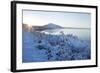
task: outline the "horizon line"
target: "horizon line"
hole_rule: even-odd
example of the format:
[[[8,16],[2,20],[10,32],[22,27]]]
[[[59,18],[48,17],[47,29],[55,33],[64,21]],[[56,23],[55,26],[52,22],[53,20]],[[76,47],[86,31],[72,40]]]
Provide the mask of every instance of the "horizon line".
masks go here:
[[[60,26],[63,28],[58,28],[61,29],[91,29],[91,28],[79,27],[66,27]],[[24,24],[24,23],[22,24],[27,25],[29,24]],[[38,27],[39,26],[35,25],[36,26]],[[61,25],[57,25],[59,26]],[[40,27],[42,27],[41,25]],[[33,26],[34,28],[34,25]],[[43,24],[43,26],[44,26],[44,25]]]

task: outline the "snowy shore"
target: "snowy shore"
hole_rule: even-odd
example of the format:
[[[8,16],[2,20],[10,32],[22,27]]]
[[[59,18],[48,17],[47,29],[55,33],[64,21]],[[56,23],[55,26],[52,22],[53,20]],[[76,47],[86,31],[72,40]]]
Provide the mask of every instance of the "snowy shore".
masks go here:
[[[78,37],[71,34],[66,34],[66,35],[62,32],[61,34],[57,35],[46,34],[41,32],[33,31],[35,32],[23,31],[23,43],[22,41],[23,47],[23,54],[22,52],[23,56],[22,59],[23,63],[32,62],[38,62],[53,61],[62,61],[69,60],[67,61],[76,60],[84,60],[91,59],[91,52],[90,47],[91,49],[91,42],[89,41],[83,40],[78,38]]]

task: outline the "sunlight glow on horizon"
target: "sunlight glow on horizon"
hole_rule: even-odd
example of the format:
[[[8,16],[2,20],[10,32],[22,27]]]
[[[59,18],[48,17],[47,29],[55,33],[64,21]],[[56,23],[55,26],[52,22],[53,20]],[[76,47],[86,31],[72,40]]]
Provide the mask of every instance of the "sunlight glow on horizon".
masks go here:
[[[36,26],[37,25],[42,26],[48,22],[44,20],[45,19],[39,18],[28,17],[24,17],[23,19],[24,21],[25,19],[24,24],[27,24],[29,26]]]

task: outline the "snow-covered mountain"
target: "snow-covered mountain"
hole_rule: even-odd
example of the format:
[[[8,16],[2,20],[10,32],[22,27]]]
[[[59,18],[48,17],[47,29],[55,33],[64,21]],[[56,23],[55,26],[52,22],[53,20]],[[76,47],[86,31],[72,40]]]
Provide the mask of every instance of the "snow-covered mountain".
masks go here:
[[[53,29],[62,28],[62,27],[53,23],[49,23],[49,24],[42,26],[45,28],[49,29]]]

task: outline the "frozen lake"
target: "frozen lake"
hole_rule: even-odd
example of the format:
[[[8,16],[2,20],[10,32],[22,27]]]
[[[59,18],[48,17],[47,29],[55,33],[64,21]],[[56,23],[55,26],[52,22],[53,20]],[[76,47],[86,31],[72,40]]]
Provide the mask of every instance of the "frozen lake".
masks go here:
[[[61,33],[59,32],[63,32],[65,34],[72,34],[83,40],[90,40],[91,38],[91,30],[89,29],[49,29],[47,30],[41,31],[46,33],[49,34],[53,34],[56,35]]]

